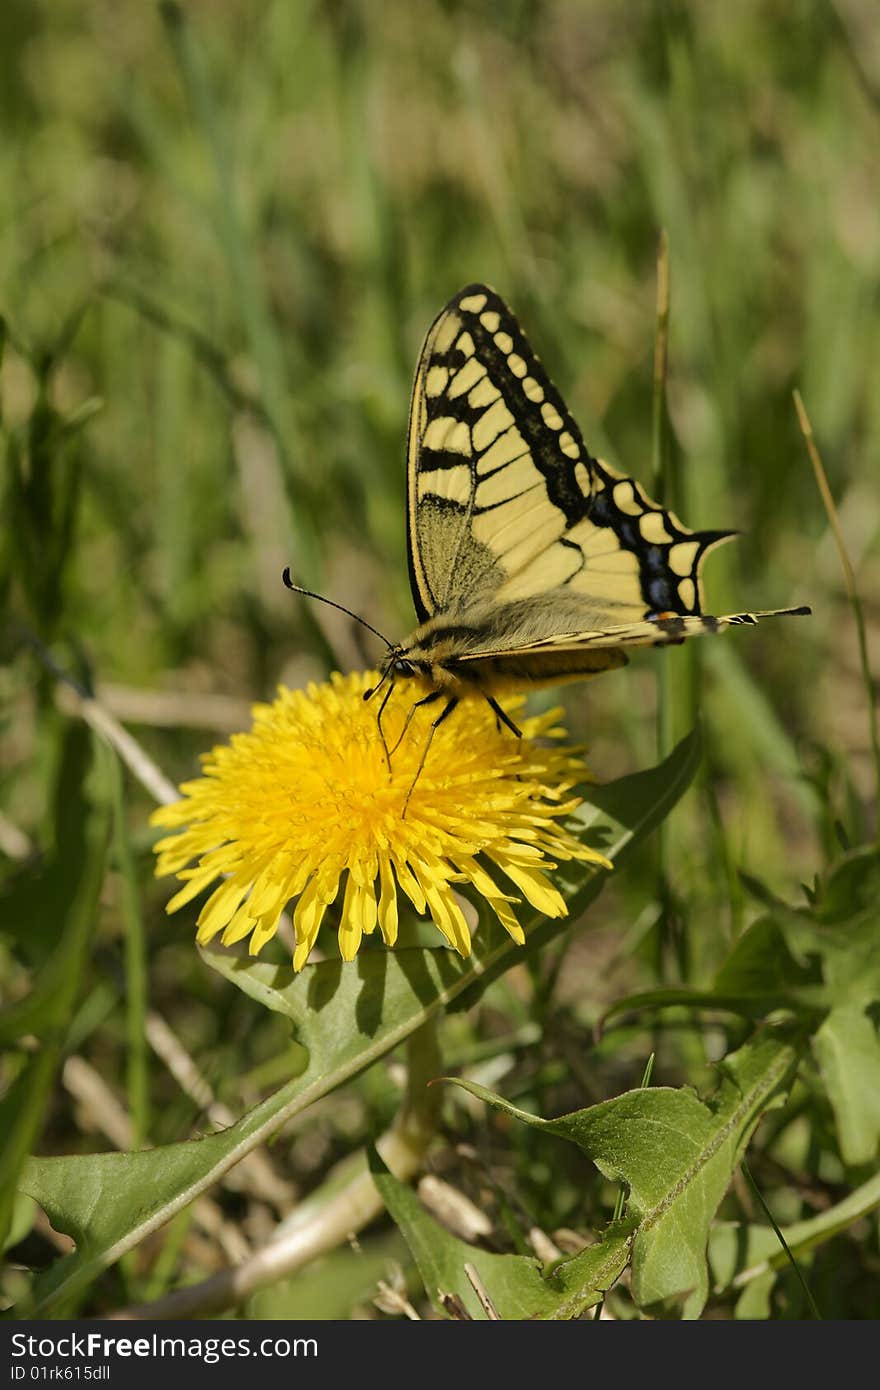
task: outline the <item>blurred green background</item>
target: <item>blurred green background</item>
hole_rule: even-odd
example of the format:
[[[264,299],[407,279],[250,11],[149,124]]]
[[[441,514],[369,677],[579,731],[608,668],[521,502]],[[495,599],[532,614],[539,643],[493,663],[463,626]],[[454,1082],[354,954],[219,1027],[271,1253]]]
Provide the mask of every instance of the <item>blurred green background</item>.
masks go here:
[[[655,255],[659,227],[670,234],[672,284],[670,408],[675,445],[673,498],[691,526],[739,526],[744,537],[710,562],[707,589],[713,610],[812,602],[813,621],[773,625],[710,654],[709,703],[720,761],[766,764],[773,715],[780,739],[815,738],[857,755],[867,750],[850,626],[838,609],[839,567],[797,430],[790,389],[800,384],[817,430],[867,598],[876,593],[879,498],[872,481],[880,431],[877,288],[880,247],[877,24],[870,3],[679,5],[192,2],[180,10],[79,0],[43,6],[9,0],[0,19],[3,118],[0,265],[11,338],[2,379],[7,426],[27,418],[42,376],[51,406],[66,415],[97,397],[103,405],[51,473],[77,471],[76,526],[45,621],[85,644],[99,682],[144,690],[266,696],[282,672],[294,679],[361,660],[348,625],[305,610],[280,587],[280,568],[358,608],[393,636],[409,631],[403,507],[404,432],[411,376],[421,336],[442,303],[469,279],[487,279],[511,301],[577,416],[590,447],[649,482]],[[605,774],[650,751],[653,655],[633,669],[569,699]],[[758,727],[738,696],[740,681],[766,709]],[[793,775],[794,753],[777,748],[775,762]],[[66,483],[51,477],[56,508]]]
[[[467,281],[487,280],[512,304],[594,450],[649,484],[657,241],[665,227],[671,252],[669,497],[691,527],[739,527],[743,536],[707,563],[709,611],[810,603],[815,615],[635,659],[630,668],[565,692],[569,724],[603,780],[653,761],[658,670],[667,669],[677,735],[701,707],[707,731],[706,775],[669,825],[667,850],[696,972],[714,962],[745,911],[734,869],[742,865],[789,894],[833,843],[836,820],[864,834],[874,796],[865,697],[838,558],[797,427],[791,392],[799,386],[812,417],[875,639],[880,615],[880,389],[880,199],[880,35],[875,0],[738,0],[737,5],[556,0],[291,3],[287,0],[195,0],[179,7],[94,0],[6,0],[0,10],[0,294],[8,331],[1,376],[4,437],[2,580],[6,612],[1,839],[9,867],[52,847],[72,726],[29,641],[36,636],[62,668],[87,681],[174,780],[194,774],[198,753],[248,721],[249,704],[275,688],[374,661],[379,654],[346,619],[287,594],[280,571],[355,608],[394,638],[414,626],[404,558],[404,438],[411,377],[422,336],[439,307]],[[151,886],[147,794],[131,786],[128,815],[150,940],[151,989],[236,1109],[256,1092],[239,1077],[244,1036],[251,1068],[276,1051],[281,1035],[203,976],[184,919],[164,920],[165,886]],[[560,991],[595,1017],[608,979],[590,995],[598,950],[608,961],[650,936],[656,876],[651,856],[599,905],[607,935],[574,936]],[[91,989],[103,989],[79,1041],[110,1076],[122,1072],[124,1044],[114,1030],[122,974],[120,898],[110,877]],[[184,1137],[198,1111],[181,1096],[155,1120],[154,1141]],[[14,950],[0,962],[14,998],[27,974]],[[63,1098],[44,1147],[70,1148]]]

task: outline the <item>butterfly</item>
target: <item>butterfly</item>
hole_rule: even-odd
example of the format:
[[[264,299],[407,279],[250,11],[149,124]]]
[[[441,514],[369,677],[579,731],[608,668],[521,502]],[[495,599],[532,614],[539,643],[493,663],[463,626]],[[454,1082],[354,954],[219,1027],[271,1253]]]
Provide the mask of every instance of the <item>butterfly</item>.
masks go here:
[[[419,626],[403,643],[388,643],[380,680],[365,699],[386,686],[378,721],[396,680],[421,678],[430,689],[413,707],[444,701],[430,728],[420,770],[434,732],[467,693],[482,694],[501,723],[520,733],[495,697],[505,688],[550,685],[588,677],[626,664],[629,647],[680,643],[690,636],[756,623],[762,617],[810,613],[807,607],[717,616],[702,612],[701,568],[708,553],[736,533],[729,531],[693,531],[648,496],[637,481],[590,454],[578,427],[506,303],[488,286],[473,283],[459,292],[442,310],[427,332],[416,370],[409,415],[407,489],[409,574]]]

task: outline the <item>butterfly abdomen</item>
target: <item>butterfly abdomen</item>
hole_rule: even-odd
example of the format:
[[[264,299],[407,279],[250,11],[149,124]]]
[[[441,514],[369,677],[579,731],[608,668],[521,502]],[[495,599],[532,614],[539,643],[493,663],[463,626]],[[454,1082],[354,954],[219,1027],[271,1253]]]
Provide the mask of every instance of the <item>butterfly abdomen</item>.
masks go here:
[[[509,634],[517,629],[516,621],[502,611],[502,622],[498,625],[496,613],[487,614],[470,623],[443,618],[433,619],[420,627],[403,649],[404,661],[420,676],[436,689],[458,697],[470,691],[497,693],[506,689],[556,684],[579,679],[625,664],[628,659],[621,650],[608,647],[554,649],[518,651]],[[490,649],[497,644],[497,653]]]

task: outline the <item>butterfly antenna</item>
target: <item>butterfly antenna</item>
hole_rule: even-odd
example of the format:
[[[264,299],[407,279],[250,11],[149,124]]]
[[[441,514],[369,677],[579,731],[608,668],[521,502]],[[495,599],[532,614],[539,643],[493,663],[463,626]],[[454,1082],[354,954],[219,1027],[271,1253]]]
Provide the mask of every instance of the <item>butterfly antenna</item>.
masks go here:
[[[359,623],[379,638],[390,649],[394,644],[368,622],[359,615],[346,607],[328,598],[296,584],[292,580],[289,567],[285,567],[282,577],[285,585],[290,591],[312,598],[333,607],[347,615]]]

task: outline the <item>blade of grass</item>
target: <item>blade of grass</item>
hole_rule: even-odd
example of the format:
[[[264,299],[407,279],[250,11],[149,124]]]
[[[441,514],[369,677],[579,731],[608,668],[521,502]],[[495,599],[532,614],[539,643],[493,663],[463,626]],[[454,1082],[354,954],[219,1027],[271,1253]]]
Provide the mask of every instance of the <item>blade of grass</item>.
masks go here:
[[[666,397],[670,303],[669,254],[668,236],[665,228],[660,231],[657,255],[657,294],[653,376],[652,417],[652,488],[654,499],[664,506],[667,492],[667,439],[668,421]],[[668,662],[662,661],[657,664],[657,758],[661,761],[673,746],[671,668]],[[661,826],[658,837],[661,872],[664,872],[664,832]]]
[[[223,398],[232,409],[249,413],[269,429],[273,429],[273,423],[263,401],[235,380],[226,355],[197,327],[189,323],[136,286],[120,280],[108,282],[103,289],[105,298],[127,306],[162,333],[184,345],[193,359],[205,372]]]
[[[838,548],[848,596],[853,612],[856,626],[862,675],[867,697],[869,734],[874,764],[876,794],[880,797],[880,733],[869,660],[863,611],[855,580],[855,576],[841,528],[837,510],[814,437],[811,424],[800,393],[797,389],[792,393],[799,422],[824,508]]]
[[[787,1243],[783,1234],[772,1214],[747,1164],[744,1160],[741,1165],[742,1171],[751,1189],[773,1229],[781,1246],[787,1257],[803,1292],[812,1317],[817,1320],[821,1320],[821,1314],[799,1266]]]
[[[217,232],[230,269],[247,338],[259,376],[262,394],[289,503],[289,523],[297,542],[297,564],[310,573],[317,573],[316,547],[311,537],[313,528],[301,525],[302,497],[295,506],[289,483],[295,477],[306,500],[310,482],[287,445],[295,434],[285,379],[284,356],[270,315],[240,210],[228,134],[224,127],[201,50],[184,10],[175,0],[161,0],[159,10],[196,120],[210,154],[218,191],[215,203]]]
[[[669,500],[667,382],[670,303],[669,242],[666,228],[660,228],[656,264],[656,318],[653,371],[652,414],[652,488],[655,499],[663,505]],[[665,823],[658,828],[657,850],[658,894],[662,907],[658,928],[658,964],[661,969],[670,946],[676,958],[679,978],[687,978],[687,947],[682,933],[675,924],[675,911],[669,879],[669,826]],[[674,744],[675,734],[674,711],[682,704],[676,697],[676,685],[689,674],[661,659],[656,666],[656,742],[658,760],[664,758]],[[693,700],[693,711],[696,716],[697,702]]]
[[[816,790],[804,778],[803,766],[794,739],[777,712],[774,701],[752,676],[739,650],[730,643],[709,641],[704,660],[714,678],[707,694],[708,713],[714,713],[714,722],[727,729],[730,748],[723,750],[728,759],[737,748],[751,745],[763,770],[771,772],[788,783],[792,796],[804,813],[814,817],[818,809]]]
[[[669,252],[668,235],[665,228],[660,229],[657,256],[657,308],[654,353],[652,414],[652,487],[654,498],[662,505],[665,499],[666,480],[666,442],[667,414],[666,391],[668,360],[668,338],[670,305]]]
[[[145,1029],[148,1000],[148,978],[145,935],[134,862],[125,819],[125,802],[122,772],[118,759],[112,758],[111,787],[113,818],[113,846],[121,881],[120,913],[125,931],[125,1000],[127,1048],[126,1073],[128,1108],[133,1127],[132,1146],[137,1149],[147,1141],[150,1122],[149,1082],[149,1053]]]
[[[94,779],[100,787],[100,800],[90,801],[81,785],[75,792],[81,799],[78,808],[87,825],[79,879],[70,884],[70,895],[53,956],[49,959],[33,992],[35,1006],[27,1016],[28,1000],[17,1006],[22,1026],[37,1033],[40,1046],[19,1071],[0,1107],[0,1246],[5,1237],[12,1215],[19,1172],[43,1129],[53,1080],[66,1046],[66,1032],[74,1010],[96,922],[99,895],[104,878],[109,821],[106,799],[106,765],[110,755],[96,742],[97,771]],[[13,1009],[6,1009],[7,1024],[16,1017]]]

